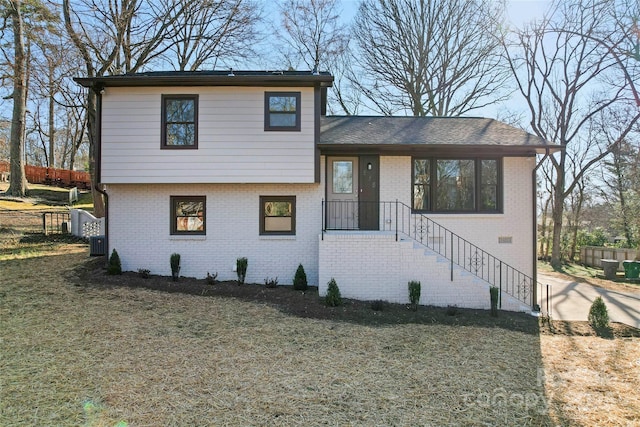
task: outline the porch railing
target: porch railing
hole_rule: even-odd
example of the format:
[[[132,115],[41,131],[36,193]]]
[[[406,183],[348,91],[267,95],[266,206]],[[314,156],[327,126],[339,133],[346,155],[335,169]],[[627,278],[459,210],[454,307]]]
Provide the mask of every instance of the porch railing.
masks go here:
[[[414,213],[411,207],[399,201],[391,202],[327,201],[322,201],[322,237],[327,230],[360,230],[360,212],[366,212],[370,216],[374,211],[378,217],[377,226],[371,229],[395,233],[396,240],[407,237],[442,256],[450,262],[451,279],[453,282],[454,264],[498,288],[503,292],[536,309],[536,287],[540,285],[534,282],[532,277],[515,268],[471,242],[422,214]]]

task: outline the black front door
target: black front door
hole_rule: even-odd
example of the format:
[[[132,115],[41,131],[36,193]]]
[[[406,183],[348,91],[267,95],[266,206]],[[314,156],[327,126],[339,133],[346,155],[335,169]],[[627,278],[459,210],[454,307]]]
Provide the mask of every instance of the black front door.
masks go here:
[[[358,181],[359,187],[359,229],[364,230],[379,230],[379,156],[371,155],[363,155],[359,157],[359,177]]]

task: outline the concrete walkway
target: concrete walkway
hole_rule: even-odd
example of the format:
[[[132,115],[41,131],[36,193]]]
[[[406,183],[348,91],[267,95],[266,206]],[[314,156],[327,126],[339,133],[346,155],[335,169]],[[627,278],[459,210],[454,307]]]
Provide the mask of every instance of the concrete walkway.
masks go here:
[[[610,320],[640,328],[640,292],[624,292],[604,289],[586,284],[556,278],[539,272],[538,281],[542,284],[548,284],[552,286],[551,295],[551,318],[559,320],[570,320],[587,321],[590,307],[595,298],[601,296],[607,307]],[[546,289],[542,289],[542,297],[546,299]]]

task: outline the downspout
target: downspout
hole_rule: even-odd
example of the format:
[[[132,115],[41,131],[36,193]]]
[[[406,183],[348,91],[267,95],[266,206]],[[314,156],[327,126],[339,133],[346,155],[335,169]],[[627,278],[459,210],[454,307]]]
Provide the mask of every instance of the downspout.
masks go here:
[[[101,143],[102,125],[102,97],[104,90],[104,86],[100,85],[96,85],[93,89],[97,96],[96,103],[96,129],[95,142],[97,146],[95,154],[95,166],[96,184],[94,188],[104,197],[104,207],[105,211],[104,226],[105,252],[107,261],[109,257],[109,232],[109,214],[108,193],[102,188],[101,177],[101,161],[102,147]]]
[[[550,151],[549,147],[545,147],[545,155],[535,167],[532,172],[532,211],[533,221],[532,219],[533,227],[533,240],[532,244],[533,248],[532,259],[533,263],[532,276],[532,311],[538,311],[536,308],[538,296],[537,293],[537,239],[537,171],[539,168],[550,155]]]

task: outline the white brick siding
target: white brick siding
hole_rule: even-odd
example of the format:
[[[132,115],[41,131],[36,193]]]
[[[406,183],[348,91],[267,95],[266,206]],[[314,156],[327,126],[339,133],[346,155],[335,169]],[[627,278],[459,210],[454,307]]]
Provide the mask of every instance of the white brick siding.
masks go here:
[[[343,297],[364,300],[381,300],[398,303],[408,303],[408,282],[414,279],[421,282],[421,305],[443,306],[454,305],[458,307],[486,309],[490,308],[489,284],[455,265],[453,269],[453,280],[451,280],[451,265],[449,261],[434,252],[414,244],[412,240],[396,241],[394,233],[378,233],[364,232],[360,233],[333,232],[325,234],[320,243],[319,295],[326,295],[327,285],[331,278],[335,279]],[[528,311],[531,305],[521,303],[516,299],[502,292],[502,309],[514,311]]]
[[[317,285],[318,236],[321,230],[321,210],[322,186],[318,184],[269,185],[265,184],[245,185],[230,184],[154,185],[110,185],[106,188],[109,195],[109,248],[118,250],[124,271],[136,271],[141,268],[148,269],[154,274],[171,275],[169,260],[171,253],[181,253],[181,276],[203,278],[209,273],[219,272],[218,280],[232,280],[238,278],[233,270],[238,257],[248,257],[247,283],[264,283],[265,278],[278,277],[279,284],[291,284],[299,263],[303,264],[310,284]],[[296,236],[259,236],[259,199],[260,195],[296,195]],[[206,236],[170,236],[170,198],[172,196],[206,196]]]
[[[403,303],[408,301],[407,284],[408,280],[419,280],[422,284],[421,304],[484,308],[489,308],[489,285],[456,267],[453,282],[450,276],[450,264],[440,256],[415,248],[412,241],[397,243],[393,232],[327,233],[321,241],[321,201],[325,195],[324,176],[320,184],[110,184],[107,189],[109,196],[109,250],[115,248],[120,255],[124,270],[150,269],[153,274],[170,275],[169,257],[173,252],[181,253],[181,275],[202,278],[209,272],[218,272],[220,280],[236,279],[234,268],[237,257],[247,257],[249,262],[246,282],[263,283],[265,278],[278,277],[279,284],[291,284],[298,264],[303,263],[310,284],[318,286],[323,295],[330,277],[335,277],[344,296],[367,300],[380,299]],[[531,172],[535,164],[534,158],[504,158],[504,213],[492,215],[486,214],[428,215],[434,220],[493,255],[528,275],[532,275],[532,201]],[[259,199],[261,195],[296,195],[296,236],[268,237],[259,235]],[[169,234],[170,208],[169,197],[173,196],[207,196],[207,236],[179,237]],[[411,156],[383,156],[380,160],[380,201],[400,201],[411,206]],[[503,309],[521,310],[528,307],[504,296]],[[499,237],[512,237],[512,243],[498,243]],[[325,170],[322,156],[322,175]],[[384,224],[393,229],[394,224]]]

